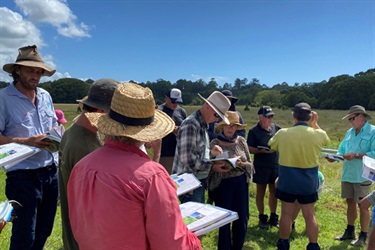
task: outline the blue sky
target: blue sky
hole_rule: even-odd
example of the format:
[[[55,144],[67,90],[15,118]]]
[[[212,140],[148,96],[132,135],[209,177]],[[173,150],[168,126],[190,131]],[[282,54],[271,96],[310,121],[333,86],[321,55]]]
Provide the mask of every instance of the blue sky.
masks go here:
[[[296,83],[328,81],[330,77],[345,74],[352,75],[375,67],[375,0],[349,0],[345,1],[315,0],[272,0],[225,1],[213,0],[147,0],[74,0],[69,1],[47,0],[1,0],[0,5],[0,65],[15,61],[20,46],[37,44],[44,60],[48,65],[56,67],[57,71],[52,80],[64,77],[71,77],[83,79],[96,79],[108,77],[122,81],[133,80],[143,82],[164,79],[173,83],[179,79],[195,80],[202,79],[207,82],[213,77],[220,85],[226,82],[233,83],[236,78],[259,79],[261,84],[271,86],[278,83],[287,82],[290,86]],[[0,81],[11,81],[5,72],[0,72]]]

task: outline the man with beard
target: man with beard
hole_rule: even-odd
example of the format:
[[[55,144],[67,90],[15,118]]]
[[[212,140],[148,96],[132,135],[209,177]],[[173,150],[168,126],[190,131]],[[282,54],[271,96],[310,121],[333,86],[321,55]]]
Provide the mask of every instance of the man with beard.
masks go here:
[[[16,200],[23,206],[15,211],[17,218],[13,220],[12,234],[11,238],[10,249],[43,249],[45,243],[52,231],[57,206],[58,194],[58,182],[56,166],[59,154],[42,149],[48,147],[53,143],[41,141],[49,131],[58,125],[51,96],[48,92],[38,86],[41,76],[52,76],[56,70],[45,65],[37,50],[37,46],[33,45],[20,48],[16,62],[3,65],[3,70],[11,75],[14,81],[7,87],[0,91],[0,145],[12,142],[40,148],[39,152],[7,169],[6,190],[6,195],[9,200]]]

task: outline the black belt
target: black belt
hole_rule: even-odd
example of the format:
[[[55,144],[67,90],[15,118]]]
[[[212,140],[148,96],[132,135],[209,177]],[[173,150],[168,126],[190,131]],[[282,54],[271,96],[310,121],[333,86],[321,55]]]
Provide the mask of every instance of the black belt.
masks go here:
[[[34,174],[47,171],[51,171],[56,170],[56,165],[54,164],[35,169],[20,169],[12,171],[5,173],[8,175],[6,176],[10,176],[19,173],[30,174]]]

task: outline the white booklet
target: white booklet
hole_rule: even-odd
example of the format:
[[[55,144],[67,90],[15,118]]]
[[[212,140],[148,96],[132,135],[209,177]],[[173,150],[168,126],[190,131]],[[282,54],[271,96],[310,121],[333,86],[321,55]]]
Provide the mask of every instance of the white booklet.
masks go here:
[[[193,232],[198,236],[205,234],[213,230],[231,222],[238,219],[238,214],[235,212],[215,206],[208,204],[201,203],[195,202],[188,202],[180,204],[181,213],[183,220],[187,226],[188,229]]]
[[[46,137],[43,138],[42,141],[52,142],[52,144],[49,148],[43,148],[51,153],[56,152],[59,150],[59,146],[62,138],[63,132],[64,131],[62,125],[55,127],[48,132]]]
[[[241,157],[239,156],[231,158],[229,158],[229,154],[228,151],[224,150],[222,155],[219,155],[214,158],[209,160],[210,162],[221,161],[225,161],[231,164],[229,165],[235,168],[237,167],[237,163],[236,163],[239,158]]]
[[[367,156],[363,156],[362,161],[363,161],[362,176],[364,178],[373,182],[375,182],[375,159],[371,158]]]
[[[194,174],[189,173],[185,173],[180,175],[174,174],[176,175],[171,175],[172,180],[175,182],[177,189],[177,196],[179,196],[189,192],[201,186],[201,182],[196,178]]]
[[[15,143],[10,143],[6,144],[0,145],[0,167],[4,169],[5,170],[9,169],[10,167],[24,160],[40,151],[40,149],[21,144]]]

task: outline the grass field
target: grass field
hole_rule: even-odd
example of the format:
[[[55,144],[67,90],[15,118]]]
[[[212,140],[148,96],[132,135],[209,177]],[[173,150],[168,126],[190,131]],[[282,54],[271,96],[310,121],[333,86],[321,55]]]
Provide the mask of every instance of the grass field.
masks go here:
[[[334,240],[334,237],[342,233],[346,226],[346,208],[344,200],[340,198],[340,191],[341,163],[329,163],[322,157],[320,165],[320,170],[323,174],[325,178],[324,188],[320,199],[316,205],[316,211],[319,228],[319,243],[322,249],[340,250],[343,249],[363,249],[365,248],[352,247],[349,241],[340,242]],[[272,227],[269,231],[257,229],[258,215],[255,203],[255,186],[252,182],[250,185],[250,217],[248,230],[244,250],[264,250],[275,249],[276,242],[278,238],[278,229]],[[347,111],[326,110],[318,110],[319,122],[318,122],[322,129],[326,130],[331,139],[331,144],[327,147],[336,149],[350,125],[346,120],[340,119],[346,115]],[[305,232],[305,227],[303,219],[300,214],[296,221],[296,229],[291,236],[291,250],[298,250],[305,249],[308,242]],[[45,247],[46,250],[57,249],[63,249],[61,235],[61,224],[59,207],[55,221],[54,230]],[[275,114],[274,121],[283,127],[287,127],[292,126],[291,110],[282,110],[274,109]],[[237,108],[241,113],[247,126],[247,130],[257,123],[257,108],[251,108],[250,111],[244,111],[244,107],[241,106]],[[68,121],[66,128],[70,125],[74,117],[78,115],[77,111],[77,105],[71,104],[56,104],[55,107],[63,110]],[[219,230],[216,230],[203,237],[202,242],[203,249],[211,250],[216,249],[217,234]],[[11,224],[8,224],[0,235],[0,249],[8,249],[11,232]],[[0,171],[0,200],[5,200],[5,173]],[[199,107],[185,107],[188,115]],[[356,222],[356,235],[360,232],[358,219]],[[269,213],[267,205],[265,212]]]

